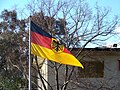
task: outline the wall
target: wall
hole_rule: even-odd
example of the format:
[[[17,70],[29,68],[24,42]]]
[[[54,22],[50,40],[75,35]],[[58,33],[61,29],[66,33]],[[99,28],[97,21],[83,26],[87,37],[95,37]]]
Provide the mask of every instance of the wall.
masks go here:
[[[118,68],[118,61],[120,58],[120,52],[112,51],[86,51],[82,53],[81,53],[79,57],[78,57],[81,61],[84,60],[97,60],[104,61],[104,77],[102,78],[74,78],[77,77],[77,70],[78,68],[76,67],[72,77],[71,82],[68,86],[69,90],[96,90],[100,89],[101,90],[119,90],[120,86],[120,72]],[[49,83],[50,83],[53,88],[53,90],[56,90],[55,77],[55,71],[52,66],[54,65],[50,62],[47,63],[51,66],[46,68],[48,68],[48,70],[47,79]],[[64,73],[65,69],[65,65],[62,65],[59,69],[59,82],[61,86],[64,82],[63,82],[65,78],[65,74]],[[50,88],[48,85],[48,90],[50,90]],[[70,70],[73,67],[69,67]]]

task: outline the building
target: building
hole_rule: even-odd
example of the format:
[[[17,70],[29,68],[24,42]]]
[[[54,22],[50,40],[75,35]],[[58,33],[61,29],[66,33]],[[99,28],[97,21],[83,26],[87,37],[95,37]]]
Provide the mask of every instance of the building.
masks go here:
[[[72,73],[71,79],[69,80],[68,89],[66,90],[120,90],[119,87],[120,89],[120,48],[84,48],[82,51],[78,57],[78,58],[82,64],[83,64],[85,69],[80,69],[82,68],[75,67],[73,72]],[[53,90],[56,90],[56,81],[55,83],[56,78],[55,70],[54,68],[53,70],[54,64],[51,63],[53,62],[47,61],[46,62],[42,67],[42,71],[41,71],[46,80],[50,83],[53,88]],[[59,84],[61,88],[63,84],[66,77],[65,76],[65,65],[61,65],[59,68],[59,73],[58,71],[59,77]],[[72,53],[76,54],[78,50],[82,50],[80,49],[76,48],[75,50],[74,48]],[[69,67],[68,70],[68,74],[70,74],[72,67]],[[48,90],[51,90],[49,85],[46,83]],[[38,82],[40,82],[39,80]]]

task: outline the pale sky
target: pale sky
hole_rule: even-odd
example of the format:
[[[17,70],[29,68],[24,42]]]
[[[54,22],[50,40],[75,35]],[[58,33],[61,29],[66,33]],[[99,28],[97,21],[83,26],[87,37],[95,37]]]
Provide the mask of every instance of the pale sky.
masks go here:
[[[118,27],[117,29],[116,27],[116,32],[119,33],[120,33],[120,27]]]
[[[112,9],[112,12],[115,14],[120,14],[120,0],[86,0],[89,2],[90,6],[95,7],[95,3],[98,2],[98,5],[107,7]],[[15,7],[15,4],[18,8],[22,8],[25,7],[26,4],[30,1],[32,0],[0,0],[0,11],[4,10],[5,9],[11,9]]]
[[[109,8],[111,9],[111,15],[116,15],[120,16],[120,0],[87,0],[90,6],[91,7],[95,7],[96,2],[97,2],[99,6]],[[13,10],[15,7],[19,10],[25,8],[25,5],[29,2],[33,0],[0,0],[0,12],[4,10],[4,9]]]
[[[18,9],[22,8],[26,7],[24,6],[31,0],[0,0],[0,11],[4,10],[5,9],[13,10],[11,9],[15,8],[16,5]]]
[[[105,7],[111,9],[111,16],[117,15],[120,16],[120,0],[87,0],[90,6],[91,7],[95,7],[96,1],[97,3],[100,7]],[[5,9],[12,10],[16,7],[18,11],[23,10],[25,9],[22,9],[26,7],[24,6],[29,3],[31,0],[0,0],[0,12],[4,10]],[[120,41],[120,31],[120,27],[119,25],[116,29],[116,30],[119,34],[118,36],[116,36],[109,41],[108,42],[108,43],[112,43]]]
[[[99,6],[109,8],[113,9],[111,11],[114,15],[118,15],[119,14],[120,16],[120,0],[87,0],[90,4],[90,5],[94,7],[96,2],[97,2]]]

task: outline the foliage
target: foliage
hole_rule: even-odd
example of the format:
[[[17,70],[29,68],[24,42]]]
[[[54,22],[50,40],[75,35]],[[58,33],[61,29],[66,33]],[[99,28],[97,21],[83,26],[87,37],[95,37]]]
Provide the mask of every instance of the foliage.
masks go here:
[[[61,0],[36,0],[32,0],[35,2],[31,4],[28,4],[28,7],[31,12],[32,16],[32,20],[38,25],[42,27],[43,29],[44,30],[48,32],[53,36],[57,38],[64,43],[67,48],[70,48],[70,52],[71,50],[72,52],[73,48],[78,48],[74,54],[78,59],[79,56],[81,61],[82,60],[82,56],[81,58],[80,55],[84,49],[86,47],[90,44],[97,46],[95,45],[102,47],[102,42],[104,42],[110,38],[114,35],[115,35],[115,31],[114,31],[116,27],[119,23],[119,18],[117,17],[115,17],[111,19],[109,19],[110,11],[109,9],[103,8],[100,7],[96,5],[94,11],[96,12],[92,12],[92,9],[91,9],[86,1],[87,0],[72,0],[74,1],[69,0],[65,1]],[[49,76],[47,76],[51,78],[53,74],[54,75],[53,79],[54,77],[55,84],[45,81],[44,77],[40,77],[42,76],[39,74],[40,80],[43,81],[42,84],[44,89],[47,90],[45,85],[47,82],[48,87],[52,90],[56,89],[57,90],[66,90],[71,89],[69,87],[73,85],[74,86],[73,83],[77,86],[79,87],[81,82],[83,84],[84,84],[84,80],[79,83],[79,80],[78,82],[74,80],[72,82],[72,75],[73,75],[76,68],[75,67],[67,66],[66,66],[52,62],[49,62],[49,60],[47,65],[50,71],[50,73],[54,73]],[[57,30],[59,30],[59,32],[64,32],[61,34],[57,34]],[[42,73],[39,71],[39,67],[37,67],[38,73]],[[59,25],[58,29],[53,27],[56,26]],[[88,83],[92,84],[91,83],[88,79],[87,83]],[[91,85],[92,89],[90,90],[93,90],[94,86]],[[61,81],[61,76],[64,76]],[[86,86],[88,90],[89,89],[91,88]],[[70,87],[72,88],[71,90],[75,89],[73,88],[75,87]],[[41,86],[37,84],[39,88]],[[103,86],[104,88],[104,84],[103,82]],[[62,30],[60,28],[61,26]],[[62,68],[62,72],[61,70]]]
[[[27,65],[25,64],[27,60],[26,54],[27,55],[26,49],[27,43],[25,40],[25,36],[23,35],[27,35],[26,31],[25,31],[25,27],[23,27],[23,22],[24,24],[23,20],[18,20],[17,18],[17,14],[15,10],[11,11],[4,10],[1,14],[1,19],[3,19],[3,21],[1,21],[0,26],[0,33],[1,31],[0,35],[1,39],[0,37],[0,57],[1,55],[0,62],[1,60],[0,65],[0,72],[1,76],[0,78],[1,82],[0,84],[2,89],[17,90],[19,88],[18,85],[23,83],[22,79],[23,79],[24,72],[22,72],[23,68],[23,66]],[[24,31],[25,33],[23,34]],[[23,65],[24,63],[25,65]]]
[[[24,86],[24,80],[23,80],[19,77],[14,77],[10,78],[8,77],[4,77],[6,78],[1,78],[0,81],[1,81],[0,84],[0,89],[3,90],[19,90],[20,89],[23,84]]]
[[[119,21],[120,20],[116,17],[111,20],[108,19],[109,10],[107,9],[103,9],[103,10],[97,6],[96,7],[96,13],[92,13],[92,11],[89,7],[85,0],[76,0],[76,2],[69,0],[65,1],[59,0],[39,0],[33,0],[33,3],[28,4],[27,9],[31,11],[30,12],[32,16],[31,18],[37,25],[41,26],[44,30],[48,32],[53,36],[59,39],[67,48],[71,48],[70,50],[71,52],[73,48],[82,48],[77,50],[74,54],[77,57],[81,54],[82,50],[90,43],[95,43],[100,45],[102,43],[98,43],[106,40],[113,35],[115,27],[118,25]],[[22,85],[23,81],[25,86],[27,87],[26,80],[27,82],[28,70],[28,18],[20,20],[17,18],[17,14],[16,10],[11,11],[5,10],[1,13],[1,17],[2,21],[0,23],[0,73],[1,75],[0,79],[1,81],[0,85],[1,89],[9,88],[11,90],[17,90],[19,85]],[[46,90],[45,81],[52,90],[54,90],[54,86],[57,90],[67,90],[68,86],[73,83],[77,85],[79,85],[78,83],[74,82],[71,83],[71,77],[75,68],[76,67],[64,66],[63,76],[65,76],[61,82],[60,79],[60,75],[59,77],[60,69],[61,69],[63,65],[52,62],[49,62],[52,64],[48,64],[49,68],[51,68],[55,73],[55,85],[52,86],[51,83],[47,82],[41,74],[39,66],[33,67],[33,71],[37,72],[39,75],[39,79],[41,79],[43,87]],[[37,78],[35,73],[32,74],[34,75],[32,75],[34,79],[31,83],[36,86],[41,88],[41,87],[37,82],[38,76]]]

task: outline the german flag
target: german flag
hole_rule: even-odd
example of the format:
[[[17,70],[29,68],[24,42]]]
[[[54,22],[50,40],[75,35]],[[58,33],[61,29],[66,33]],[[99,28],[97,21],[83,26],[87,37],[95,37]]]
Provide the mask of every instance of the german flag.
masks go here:
[[[42,29],[42,28],[37,26],[36,24],[31,21],[31,53],[35,55],[39,56],[43,58],[57,62],[61,64],[63,64],[75,66],[81,67],[83,68],[82,64],[65,48],[57,39],[53,38],[50,34],[43,30]]]

